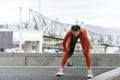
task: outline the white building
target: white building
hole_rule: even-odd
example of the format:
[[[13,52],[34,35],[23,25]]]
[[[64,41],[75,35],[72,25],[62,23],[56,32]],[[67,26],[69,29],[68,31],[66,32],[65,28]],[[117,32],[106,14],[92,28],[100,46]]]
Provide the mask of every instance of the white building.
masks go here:
[[[36,30],[5,30],[1,29],[0,31],[5,31],[3,32],[12,31],[13,33],[13,39],[12,37],[14,46],[16,43],[19,45],[19,51],[22,52],[20,51],[28,52],[32,52],[33,51],[32,48],[33,45],[36,46],[35,52],[42,52],[42,47],[43,39],[43,35],[42,31],[38,30],[40,31]],[[14,50],[16,47],[13,47]],[[24,48],[21,47],[24,46]]]

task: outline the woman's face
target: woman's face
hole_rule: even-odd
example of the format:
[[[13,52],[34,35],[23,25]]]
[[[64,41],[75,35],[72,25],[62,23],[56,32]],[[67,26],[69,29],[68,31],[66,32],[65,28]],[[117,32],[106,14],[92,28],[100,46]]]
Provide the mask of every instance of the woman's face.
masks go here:
[[[78,36],[80,32],[79,33],[79,29],[78,31],[73,31],[72,29],[72,33],[74,36]]]

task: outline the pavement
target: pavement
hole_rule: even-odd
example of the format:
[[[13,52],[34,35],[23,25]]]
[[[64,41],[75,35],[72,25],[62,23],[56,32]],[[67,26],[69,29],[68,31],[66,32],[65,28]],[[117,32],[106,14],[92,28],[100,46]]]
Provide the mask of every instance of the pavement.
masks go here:
[[[6,66],[1,66],[0,69],[0,80],[88,80],[86,76],[87,76],[87,68],[85,67],[77,67],[79,66],[68,67],[68,66],[64,68],[64,73],[66,74],[62,77],[56,77],[56,72],[57,72],[59,67],[57,66],[37,66],[39,67],[35,66],[18,66],[20,67],[14,66],[10,66],[4,67]],[[93,73],[94,77],[95,77],[101,74],[114,69],[113,67],[93,67]]]
[[[87,80],[120,80],[120,67],[118,67],[113,69],[112,69],[98,75],[93,77],[93,78]]]
[[[120,80],[120,73],[119,75],[111,79],[112,80]]]

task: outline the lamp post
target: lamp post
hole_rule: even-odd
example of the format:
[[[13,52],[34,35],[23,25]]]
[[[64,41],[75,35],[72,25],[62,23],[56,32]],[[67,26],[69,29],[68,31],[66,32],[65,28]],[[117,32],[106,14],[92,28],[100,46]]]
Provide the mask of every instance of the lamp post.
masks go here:
[[[38,0],[38,11],[40,14],[40,12],[41,0]]]
[[[79,23],[78,19],[77,21],[76,19],[75,24],[78,25]]]
[[[19,48],[21,53],[22,49],[22,31],[21,33],[22,29],[21,31],[22,27],[22,7],[20,5],[20,26],[19,30],[20,34],[19,32],[20,36],[19,34],[20,38],[19,36],[20,40],[19,41]]]
[[[81,25],[80,23],[81,27],[84,27],[84,21],[81,21]]]

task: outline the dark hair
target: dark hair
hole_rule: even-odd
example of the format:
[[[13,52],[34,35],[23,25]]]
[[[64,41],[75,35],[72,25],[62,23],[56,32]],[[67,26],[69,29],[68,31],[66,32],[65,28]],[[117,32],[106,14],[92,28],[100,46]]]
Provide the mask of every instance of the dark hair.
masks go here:
[[[76,31],[78,31],[81,27],[78,25],[73,25],[71,28],[71,30]]]

